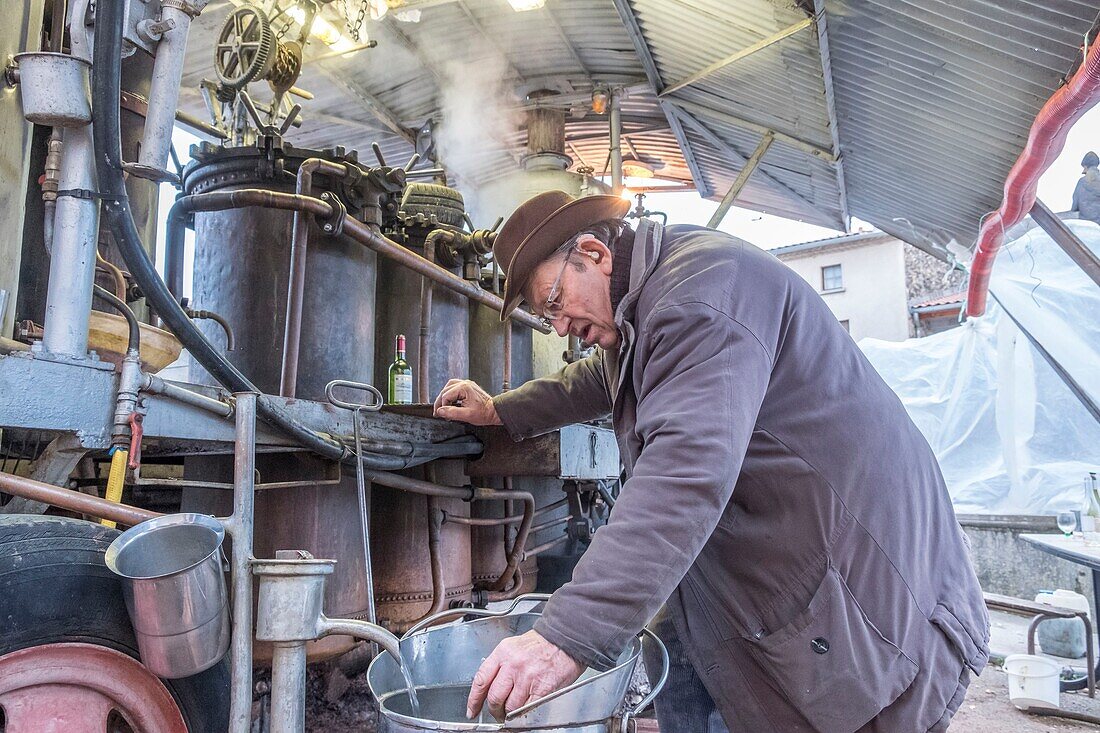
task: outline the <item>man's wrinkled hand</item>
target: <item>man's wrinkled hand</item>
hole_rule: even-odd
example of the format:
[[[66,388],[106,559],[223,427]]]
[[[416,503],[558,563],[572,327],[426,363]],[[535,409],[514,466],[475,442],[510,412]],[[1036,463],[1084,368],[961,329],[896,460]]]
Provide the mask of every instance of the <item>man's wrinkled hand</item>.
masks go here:
[[[448,381],[434,401],[434,415],[448,420],[457,421],[479,426],[496,425],[502,424],[498,416],[491,396],[472,380],[453,379]]]
[[[520,635],[503,640],[482,664],[474,678],[467,706],[467,717],[473,719],[479,714],[484,704],[497,720],[504,720],[505,714],[574,682],[586,668],[533,630]]]

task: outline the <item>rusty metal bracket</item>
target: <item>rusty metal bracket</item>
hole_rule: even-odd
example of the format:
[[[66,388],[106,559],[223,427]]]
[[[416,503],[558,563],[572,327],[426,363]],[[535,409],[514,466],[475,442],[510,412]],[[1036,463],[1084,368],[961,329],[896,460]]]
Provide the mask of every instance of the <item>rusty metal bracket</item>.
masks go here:
[[[343,233],[344,225],[347,218],[348,210],[340,198],[330,192],[323,192],[320,197],[325,203],[329,204],[332,209],[332,213],[326,216],[317,215],[317,221],[321,229],[326,235],[333,236],[338,236]]]

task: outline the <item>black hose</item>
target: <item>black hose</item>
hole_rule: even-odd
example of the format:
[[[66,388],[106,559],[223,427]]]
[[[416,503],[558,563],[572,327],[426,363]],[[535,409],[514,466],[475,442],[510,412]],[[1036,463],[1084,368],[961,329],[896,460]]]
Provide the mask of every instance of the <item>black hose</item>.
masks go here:
[[[94,294],[107,302],[124,316],[128,325],[128,336],[127,351],[138,351],[140,347],[140,325],[138,319],[126,303],[114,294],[98,285],[94,285]]]
[[[100,0],[97,4],[96,40],[94,52],[92,77],[93,131],[96,166],[105,219],[126,263],[150,304],[170,330],[212,377],[231,391],[259,391],[248,379],[219,353],[185,314],[156,271],[141,242],[131,212],[123,177],[118,99],[120,95],[120,75],[122,52],[122,25],[124,17],[124,0]],[[257,411],[266,422],[288,434],[305,447],[326,458],[339,459],[349,454],[344,445],[313,431],[288,414],[267,396],[261,395]]]

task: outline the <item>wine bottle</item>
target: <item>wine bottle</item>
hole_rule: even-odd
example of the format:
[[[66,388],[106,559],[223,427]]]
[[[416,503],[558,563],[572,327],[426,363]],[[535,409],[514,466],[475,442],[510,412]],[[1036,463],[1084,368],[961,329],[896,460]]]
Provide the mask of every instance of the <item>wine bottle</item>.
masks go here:
[[[388,375],[388,404],[411,404],[413,400],[413,386],[412,371],[406,360],[406,340],[404,334],[398,334],[396,338],[395,361],[389,366]]]

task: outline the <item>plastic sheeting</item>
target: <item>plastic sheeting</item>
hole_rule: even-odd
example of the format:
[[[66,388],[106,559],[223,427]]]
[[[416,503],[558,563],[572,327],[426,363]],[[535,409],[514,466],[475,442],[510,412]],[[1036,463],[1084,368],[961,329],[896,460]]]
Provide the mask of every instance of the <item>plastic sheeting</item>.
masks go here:
[[[1100,423],[1016,324],[1013,318],[1057,361],[1087,400],[1100,405],[1100,288],[1042,231],[1028,221],[1011,232],[996,262],[991,279],[992,304],[984,317],[970,319],[960,327],[924,338],[894,343],[865,338],[858,345],[896,393],[938,457],[957,513],[1044,514],[1087,507],[1084,479],[1088,472],[1100,470]],[[1094,252],[1100,253],[1100,227],[1093,222],[1071,221],[1070,226]]]

